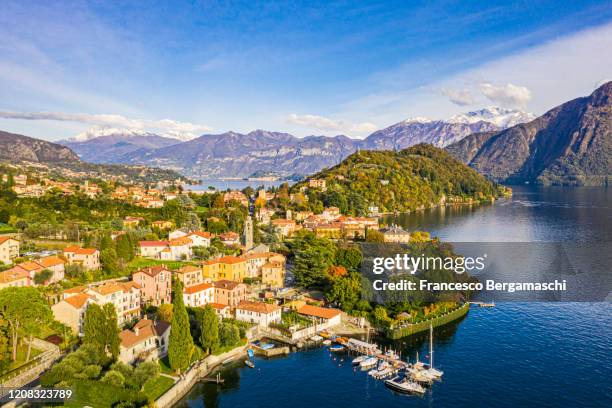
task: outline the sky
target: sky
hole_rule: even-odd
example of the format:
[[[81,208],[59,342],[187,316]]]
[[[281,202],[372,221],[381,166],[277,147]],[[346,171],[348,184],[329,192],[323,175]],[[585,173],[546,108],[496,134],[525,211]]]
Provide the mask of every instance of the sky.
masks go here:
[[[361,139],[376,130],[411,117],[442,118],[492,105],[540,114],[565,101],[589,94],[599,85],[612,78],[612,5],[609,1],[403,1],[393,2],[333,1],[283,2],[133,1],[3,1],[0,16],[0,130],[51,140],[65,139],[94,128],[127,128],[167,134],[197,135],[230,131],[247,132],[257,129],[286,132],[299,136],[344,134]]]

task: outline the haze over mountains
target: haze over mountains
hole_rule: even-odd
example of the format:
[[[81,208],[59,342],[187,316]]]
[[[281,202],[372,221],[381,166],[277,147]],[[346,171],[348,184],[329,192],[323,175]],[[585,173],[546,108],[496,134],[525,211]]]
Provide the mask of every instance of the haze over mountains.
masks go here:
[[[298,138],[286,133],[258,130],[245,134],[230,132],[213,135],[205,135],[192,140],[181,142],[164,136],[131,131],[110,131],[102,129],[99,137],[93,135],[60,142],[73,149],[83,160],[108,163],[143,164],[174,169],[191,177],[206,178],[223,176],[244,177],[257,172],[272,172],[282,175],[306,175],[336,164],[358,149],[377,150],[398,150],[420,143],[428,143],[438,147],[444,147],[476,132],[499,130],[533,118],[532,114],[495,107],[488,108],[452,117],[448,120],[408,119],[374,133],[362,140],[340,135],[332,137],[322,136],[312,136]]]

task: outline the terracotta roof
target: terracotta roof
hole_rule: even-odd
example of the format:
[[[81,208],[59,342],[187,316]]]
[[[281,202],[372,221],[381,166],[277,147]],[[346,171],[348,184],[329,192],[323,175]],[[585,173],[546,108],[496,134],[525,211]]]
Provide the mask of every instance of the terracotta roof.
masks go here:
[[[21,268],[28,271],[34,271],[42,268],[42,266],[36,262],[32,261],[27,261],[19,264],[17,265]]]
[[[78,286],[68,289],[67,289],[62,293],[66,294],[81,293],[83,293],[86,289],[86,287],[84,286]]]
[[[142,247],[158,247],[162,246],[164,247],[168,246],[168,241],[139,241],[139,246]]]
[[[325,308],[309,305],[305,305],[298,309],[298,313],[310,316],[318,317],[319,318],[330,319],[342,313],[340,310],[332,308]]]
[[[229,306],[225,304],[219,303],[209,303],[209,305],[215,309],[222,310],[226,308],[229,308]]]
[[[0,237],[0,244],[2,244],[7,241],[10,240],[18,241],[11,237],[3,236],[5,237]]]
[[[17,280],[30,278],[28,271],[15,267],[5,271],[0,272],[0,283],[8,283],[13,282]]]
[[[205,290],[213,288],[213,285],[209,283],[200,283],[202,284],[192,285],[194,286],[185,287],[182,291],[187,294],[192,294],[204,291]]]
[[[195,231],[188,235],[196,235],[201,237],[210,239],[212,236],[213,235],[209,232],[199,231]]]
[[[36,261],[38,263],[43,267],[46,268],[56,266],[62,264],[66,263],[65,262],[64,260],[57,256],[46,256],[48,257],[41,258]]]
[[[220,280],[213,283],[214,287],[217,288],[232,290],[236,288],[241,283],[239,282],[227,280]]]
[[[164,265],[157,265],[155,266],[154,266],[143,268],[133,273],[133,275],[137,274],[138,273],[142,273],[147,275],[153,277],[157,276],[160,273],[164,271],[168,271],[169,272],[168,268]]]
[[[82,293],[64,299],[65,302],[72,306],[76,309],[81,309],[86,303],[89,298],[90,300],[90,296],[86,294]]]
[[[139,289],[141,287],[133,281],[129,281],[127,282],[111,282],[98,286],[92,288],[92,290],[105,296],[109,294],[114,293],[120,291],[125,292],[129,292],[133,288]]]
[[[219,233],[219,237],[223,240],[232,239],[238,239],[240,236],[236,233],[232,231],[220,234]]]
[[[178,237],[180,238],[176,238],[169,241],[169,245],[172,246],[179,246],[188,245],[192,243],[191,239],[187,237]]]
[[[186,273],[201,272],[201,268],[191,265],[186,265],[182,267],[175,271],[175,273],[184,274]]]
[[[280,310],[280,307],[276,305],[262,302],[255,302],[243,300],[237,305],[237,309],[245,310],[254,312],[259,313],[268,314]]]
[[[154,322],[147,319],[143,319],[134,326],[134,330],[123,330],[119,335],[121,341],[121,345],[125,348],[129,348],[152,337],[157,337],[163,335],[165,331],[169,329],[170,325],[168,322],[162,321],[158,321]],[[138,330],[138,334],[135,333],[136,329]]]
[[[83,248],[76,246],[69,246],[62,251],[65,252],[69,252],[74,253],[80,255],[90,255],[94,254],[97,250],[98,249],[92,248]]]
[[[277,262],[269,262],[262,265],[262,268],[282,268],[282,264],[281,264]]]

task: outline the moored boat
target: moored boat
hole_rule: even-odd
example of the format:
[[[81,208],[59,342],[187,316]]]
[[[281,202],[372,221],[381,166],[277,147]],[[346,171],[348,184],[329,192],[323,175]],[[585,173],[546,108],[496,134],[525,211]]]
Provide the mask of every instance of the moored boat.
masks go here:
[[[368,357],[368,358],[360,362],[359,365],[362,369],[374,367],[378,362],[378,359],[375,357]]]
[[[249,367],[250,368],[255,368],[255,367],[254,363],[249,360],[245,360],[245,365]]]
[[[341,352],[345,350],[344,346],[343,346],[337,345],[339,346],[332,346],[328,349],[332,352]]]
[[[426,389],[420,385],[405,378],[401,380],[399,377],[397,377],[385,381],[385,385],[392,390],[404,393],[411,393],[424,394]]]
[[[368,358],[368,357],[369,356],[363,355],[357,357],[352,360],[352,365],[359,365],[360,363]]]

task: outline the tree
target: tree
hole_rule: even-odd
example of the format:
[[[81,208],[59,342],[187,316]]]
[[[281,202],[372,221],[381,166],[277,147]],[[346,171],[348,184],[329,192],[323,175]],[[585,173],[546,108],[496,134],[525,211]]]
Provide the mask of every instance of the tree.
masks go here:
[[[173,316],[170,331],[168,355],[171,368],[179,373],[183,370],[187,368],[190,362],[194,346],[192,337],[190,331],[189,318],[183,300],[183,285],[178,279],[173,282]]]
[[[134,251],[133,246],[130,235],[128,233],[119,235],[116,239],[116,253],[119,258],[123,259],[124,262],[128,262],[134,258]]]
[[[0,317],[9,324],[8,325],[12,349],[11,357],[14,362],[17,357],[17,347],[21,336],[28,335],[30,339],[26,360],[29,360],[33,335],[38,332],[42,324],[52,321],[52,313],[48,304],[40,292],[36,289],[32,287],[10,287],[0,290]]]
[[[366,232],[366,242],[379,243],[384,243],[384,235],[382,232],[375,230],[367,229]]]
[[[324,238],[317,238],[312,232],[305,232],[297,235],[293,245],[293,251],[295,254],[294,266],[292,270],[298,285],[305,288],[322,287],[327,281],[327,272],[332,265],[335,259],[335,246],[333,242]]]
[[[173,313],[172,312],[173,309],[172,304],[161,304],[158,308],[156,314],[158,320],[166,321],[167,322],[171,322],[173,317]]]
[[[240,340],[240,332],[238,327],[234,324],[227,322],[221,322],[219,328],[219,332],[220,342],[222,346],[232,346],[237,344]]]
[[[360,268],[363,257],[361,250],[357,245],[346,245],[338,247],[336,254],[336,263],[344,267],[349,270],[356,271]]]
[[[43,269],[43,270],[36,274],[35,273],[34,280],[35,284],[40,285],[44,284],[46,282],[53,276],[53,272],[51,270],[47,269]]]
[[[156,379],[159,375],[160,369],[158,363],[153,361],[145,361],[138,365],[133,371],[133,375],[130,381],[137,390],[142,390],[143,386],[147,381]]]
[[[201,222],[199,217],[197,213],[193,212],[189,212],[187,216],[186,222],[184,223],[184,227],[191,231],[198,231],[202,229],[201,226]]]
[[[114,305],[109,302],[102,307],[92,302],[87,308],[84,318],[83,333],[84,331],[83,344],[94,346],[100,353],[110,353],[115,359],[119,354],[119,347],[120,343],[117,316]]]
[[[219,322],[215,312],[211,305],[207,304],[204,309],[204,311],[201,315],[201,320],[200,324],[201,328],[200,342],[202,347],[206,353],[210,353],[217,349],[219,345]]]
[[[102,268],[105,273],[109,275],[115,275],[119,272],[119,268],[118,257],[115,249],[111,248],[107,248],[100,252],[100,261],[102,265]]]
[[[422,243],[427,242],[431,240],[430,233],[425,231],[415,231],[410,234],[410,238],[409,242],[412,243]]]
[[[330,302],[340,306],[343,310],[348,311],[352,310],[359,300],[361,295],[361,276],[357,273],[354,272],[345,277],[341,277],[333,279],[330,289],[326,292],[326,299]]]
[[[102,382],[113,385],[119,387],[123,387],[125,383],[125,378],[120,372],[112,370],[109,370],[103,377],[101,380]]]

